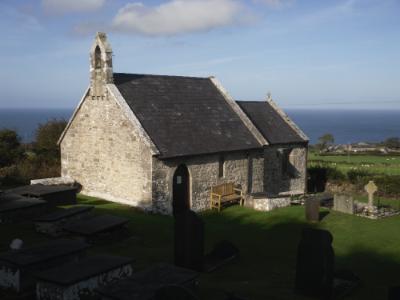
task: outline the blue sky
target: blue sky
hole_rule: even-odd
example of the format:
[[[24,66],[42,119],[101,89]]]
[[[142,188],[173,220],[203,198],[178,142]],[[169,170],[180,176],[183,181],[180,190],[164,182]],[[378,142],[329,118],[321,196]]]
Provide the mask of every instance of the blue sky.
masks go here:
[[[279,105],[286,108],[400,109],[400,0],[210,0],[125,1],[119,0],[1,0],[0,5],[0,31],[1,35],[0,60],[0,108],[20,107],[39,108],[47,107],[62,108],[73,108],[78,103],[89,81],[89,49],[96,31],[107,31],[114,53],[114,72],[200,76],[216,75],[234,98],[242,100],[263,100],[269,91]]]

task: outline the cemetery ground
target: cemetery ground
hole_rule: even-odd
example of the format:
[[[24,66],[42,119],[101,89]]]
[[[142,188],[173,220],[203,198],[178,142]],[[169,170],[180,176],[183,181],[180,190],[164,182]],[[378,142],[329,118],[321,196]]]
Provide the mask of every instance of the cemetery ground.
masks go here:
[[[361,278],[361,284],[348,299],[386,299],[386,290],[388,286],[399,285],[400,257],[400,237],[397,232],[400,227],[400,216],[377,220],[373,220],[328,210],[321,209],[322,221],[316,224],[306,223],[303,205],[277,209],[270,212],[260,212],[240,206],[232,206],[219,213],[215,211],[208,211],[200,214],[205,223],[206,252],[210,251],[213,245],[220,240],[230,240],[240,249],[240,257],[211,273],[201,273],[199,280],[199,295],[201,299],[224,299],[224,291],[232,292],[247,299],[309,299],[304,297],[293,298],[297,246],[301,236],[302,229],[308,226],[329,230],[334,237],[333,244],[336,257],[336,269],[349,269]],[[115,238],[106,243],[96,244],[89,251],[94,254],[103,253],[133,257],[135,270],[139,270],[158,262],[173,262],[173,217],[146,214],[130,207],[84,196],[79,196],[79,204],[94,205],[96,214],[111,214],[125,217],[129,219],[128,227],[132,233],[131,237],[124,239]],[[31,222],[12,224],[1,224],[0,229],[0,251],[7,250],[10,241],[15,238],[22,238],[27,246],[49,238],[35,232]]]

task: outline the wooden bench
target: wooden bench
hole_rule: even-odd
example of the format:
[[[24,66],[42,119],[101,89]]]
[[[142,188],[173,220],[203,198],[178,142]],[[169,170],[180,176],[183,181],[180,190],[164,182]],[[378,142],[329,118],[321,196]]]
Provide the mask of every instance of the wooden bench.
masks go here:
[[[219,212],[221,209],[221,205],[225,203],[232,202],[239,202],[241,206],[242,205],[244,200],[242,189],[235,187],[234,183],[227,182],[229,183],[225,183],[215,186],[211,187],[210,198],[211,209],[216,208],[217,208]]]

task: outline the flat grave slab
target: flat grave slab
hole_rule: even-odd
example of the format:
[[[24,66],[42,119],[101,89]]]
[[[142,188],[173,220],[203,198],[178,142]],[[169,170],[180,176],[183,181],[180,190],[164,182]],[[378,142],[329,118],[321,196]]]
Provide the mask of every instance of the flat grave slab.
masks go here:
[[[0,254],[0,288],[13,290],[17,292],[33,288],[36,282],[32,274],[32,272],[45,269],[64,264],[71,261],[77,260],[85,254],[85,250],[90,246],[87,243],[75,240],[60,239],[15,251],[10,251]]]
[[[24,220],[27,218],[35,217],[45,212],[47,208],[47,202],[43,200],[15,195],[10,194],[0,200],[0,223],[14,222],[15,221]]]
[[[55,206],[62,205],[67,205],[76,204],[76,198],[77,188],[66,185],[48,185],[34,184],[20,187],[9,190],[9,192],[29,197],[40,198],[46,201]]]
[[[39,217],[34,220],[35,224],[36,231],[53,236],[58,236],[62,234],[63,230],[63,226],[68,223],[77,221],[86,218],[90,216],[91,212],[94,208],[94,206],[83,206],[76,206],[66,209],[62,209],[60,208],[56,211],[52,213],[45,215]]]
[[[35,275],[38,280],[37,287],[37,291],[36,295],[38,300],[49,300],[56,299],[60,300],[89,299],[96,296],[95,292],[99,287],[103,287],[126,278],[132,275],[132,265],[133,259],[125,257],[101,255],[86,258],[77,262],[70,263],[63,266],[36,273]]]
[[[103,300],[147,300],[154,299],[156,291],[162,287],[169,285],[174,285],[183,286],[193,291],[197,285],[197,280],[199,273],[194,271],[167,264],[160,264],[136,273],[135,273],[129,278],[118,283],[110,286],[105,289],[103,288],[98,291]]]
[[[73,224],[69,224],[63,227],[64,230],[70,233],[79,235],[90,238],[95,238],[100,235],[113,232],[122,229],[125,224],[129,221],[128,219],[116,216],[110,215],[99,215],[88,219],[79,221]]]

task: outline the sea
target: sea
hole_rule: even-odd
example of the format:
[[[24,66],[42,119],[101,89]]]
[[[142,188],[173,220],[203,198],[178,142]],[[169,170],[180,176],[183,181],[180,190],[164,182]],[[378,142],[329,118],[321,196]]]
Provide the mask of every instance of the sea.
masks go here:
[[[359,142],[379,142],[391,137],[400,137],[400,110],[343,110],[321,109],[317,110],[313,109],[285,109],[285,111],[292,119],[305,133],[310,139],[310,143],[314,144],[318,142],[318,138],[324,134],[329,133],[333,135],[336,144],[345,144]],[[68,120],[74,111],[72,109],[0,109],[0,129],[5,128],[16,130],[21,138],[22,142],[33,142],[36,129],[40,123],[44,123],[52,119],[63,119]]]

